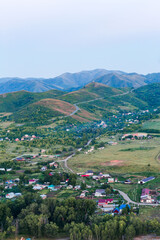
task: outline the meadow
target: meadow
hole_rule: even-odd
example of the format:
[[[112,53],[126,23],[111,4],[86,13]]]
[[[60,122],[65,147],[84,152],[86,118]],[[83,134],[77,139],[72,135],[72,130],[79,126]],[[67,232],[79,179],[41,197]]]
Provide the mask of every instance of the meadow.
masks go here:
[[[149,174],[153,172],[158,173],[160,169],[160,162],[158,158],[160,151],[160,145],[159,147],[160,140],[158,137],[152,138],[154,139],[141,140],[119,141],[117,145],[111,146],[113,145],[108,145],[102,150],[94,150],[93,152],[86,154],[83,152],[70,159],[68,165],[76,172],[83,172],[87,170],[87,169],[91,169],[95,171],[100,171],[112,173],[139,173],[148,172]],[[103,139],[104,142],[104,136]]]
[[[160,130],[160,118],[156,119],[153,120],[149,121],[148,121],[143,124],[143,129],[149,129]]]

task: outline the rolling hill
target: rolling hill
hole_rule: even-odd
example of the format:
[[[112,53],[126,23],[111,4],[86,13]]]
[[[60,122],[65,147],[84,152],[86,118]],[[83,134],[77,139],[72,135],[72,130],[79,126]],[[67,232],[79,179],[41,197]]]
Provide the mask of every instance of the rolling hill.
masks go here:
[[[64,92],[57,90],[50,90],[50,91],[39,93],[35,93],[24,91],[19,91],[11,93],[1,94],[0,97],[0,112],[13,112],[17,111],[22,108],[30,104],[45,98],[56,98],[64,94]]]
[[[57,117],[69,116],[73,112],[75,113],[69,117],[81,122],[96,120],[101,119],[109,114],[119,111],[123,110],[129,111],[135,109],[145,109],[149,107],[155,107],[155,108],[160,106],[160,83],[156,83],[143,86],[134,90],[126,89],[119,89],[107,86],[103,84],[95,82],[92,82],[83,87],[82,89],[68,93],[56,90],[51,90],[46,92],[38,93],[34,93],[23,91],[5,94],[0,95],[0,112],[9,112],[13,114],[10,117],[10,119],[16,122],[36,122],[40,124],[46,122],[51,119]],[[78,107],[80,108],[78,111],[74,112]]]

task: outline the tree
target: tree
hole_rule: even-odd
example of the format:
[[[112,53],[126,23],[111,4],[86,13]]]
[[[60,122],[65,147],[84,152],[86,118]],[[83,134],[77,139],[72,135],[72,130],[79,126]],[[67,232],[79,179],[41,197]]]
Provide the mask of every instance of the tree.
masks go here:
[[[51,223],[46,224],[45,227],[45,235],[48,237],[55,237],[57,234],[59,230],[58,226],[54,223],[51,222]]]
[[[126,228],[125,233],[126,240],[132,240],[135,236],[136,233],[133,225],[130,225]]]

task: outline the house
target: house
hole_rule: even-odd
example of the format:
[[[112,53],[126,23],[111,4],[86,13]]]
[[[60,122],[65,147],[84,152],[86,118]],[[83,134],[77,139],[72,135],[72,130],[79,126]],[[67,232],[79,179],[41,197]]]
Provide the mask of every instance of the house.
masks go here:
[[[100,197],[105,196],[105,189],[96,189],[95,193],[95,197]]]
[[[113,199],[99,199],[98,202],[98,206],[101,207],[106,207],[109,203],[113,203]]]
[[[69,179],[66,179],[65,183],[67,184],[69,181]]]
[[[17,156],[16,161],[24,161],[26,160],[22,157],[18,157]]]
[[[101,179],[101,176],[97,175],[93,175],[92,177],[94,181],[95,180]],[[82,176],[84,176],[83,174]]]
[[[104,178],[110,178],[110,175],[108,174],[104,174],[100,172],[98,175],[94,175],[91,177],[95,180],[101,179]]]
[[[124,183],[127,184],[132,184],[131,180],[128,179],[127,181],[126,179]]]
[[[58,167],[58,163],[55,162],[54,165],[55,169],[56,168]]]
[[[45,167],[44,165],[41,169],[41,171],[46,171],[47,169],[46,165]]]
[[[146,178],[138,181],[139,184],[144,184],[150,181],[155,179],[156,178],[152,176],[147,178]]]
[[[15,193],[15,197],[19,197],[23,195],[20,193]]]
[[[6,169],[7,172],[12,171],[12,168],[8,168],[10,169]]]
[[[114,183],[114,178],[108,178],[108,183]]]
[[[32,188],[35,190],[42,190],[43,188],[41,185],[37,184]]]
[[[119,209],[117,208],[116,207],[113,211],[114,214],[118,214],[119,213]]]
[[[90,177],[90,175],[88,174],[82,174],[81,177]]]
[[[128,205],[129,210],[131,208],[130,205],[124,204],[122,204],[122,206],[121,204],[119,208],[115,208],[113,211],[114,214],[118,214],[122,213],[123,209],[127,207]]]
[[[73,189],[73,186],[72,185],[68,185],[67,188],[68,189]]]
[[[74,190],[80,190],[81,188],[81,186],[80,185],[76,185],[74,188]]]
[[[105,213],[112,213],[115,208],[115,205],[106,205],[108,206],[100,209]]]
[[[50,163],[49,164],[50,167],[54,166],[55,162],[52,162]]]
[[[80,194],[80,198],[84,198],[85,196],[85,192],[83,192]]]
[[[13,180],[8,180],[4,183],[7,184],[12,184],[13,182]]]
[[[15,195],[12,191],[11,193],[6,194],[6,198],[9,199],[11,199],[15,197]]]
[[[149,189],[147,188],[143,188],[145,189],[142,189],[141,197],[140,201],[143,203],[153,203],[154,201],[154,197],[153,199],[151,193],[153,192]]]
[[[55,191],[55,186],[54,185],[50,185],[49,184],[48,189],[53,191],[54,189]]]
[[[57,187],[56,185],[54,190],[57,191],[55,190],[59,190],[63,187],[61,185],[57,185]]]
[[[35,184],[37,181],[37,179],[30,179],[29,182],[29,184]]]
[[[85,173],[85,175],[93,176],[93,171],[91,170],[87,170]]]
[[[108,174],[102,174],[102,177],[105,178],[109,178],[112,177]]]
[[[5,171],[5,168],[0,168],[0,171]]]
[[[43,194],[39,196],[43,199],[43,200],[47,198],[47,195]]]

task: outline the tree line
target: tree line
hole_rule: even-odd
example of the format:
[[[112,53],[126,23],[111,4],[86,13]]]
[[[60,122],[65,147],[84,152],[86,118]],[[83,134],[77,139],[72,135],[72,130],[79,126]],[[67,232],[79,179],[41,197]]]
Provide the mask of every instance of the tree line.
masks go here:
[[[6,239],[7,237],[22,234],[37,238],[44,237],[54,237],[61,233],[70,237],[71,240],[122,240],[120,239],[131,240],[137,235],[154,233],[155,234],[160,234],[160,222],[156,219],[143,221],[132,213],[128,215],[125,210],[122,215],[113,216],[109,215],[98,215],[95,213],[96,209],[96,203],[92,200],[70,198],[63,200],[59,200],[50,198],[43,200],[35,193],[26,193],[14,201],[7,201],[4,203],[0,202],[0,239]]]

